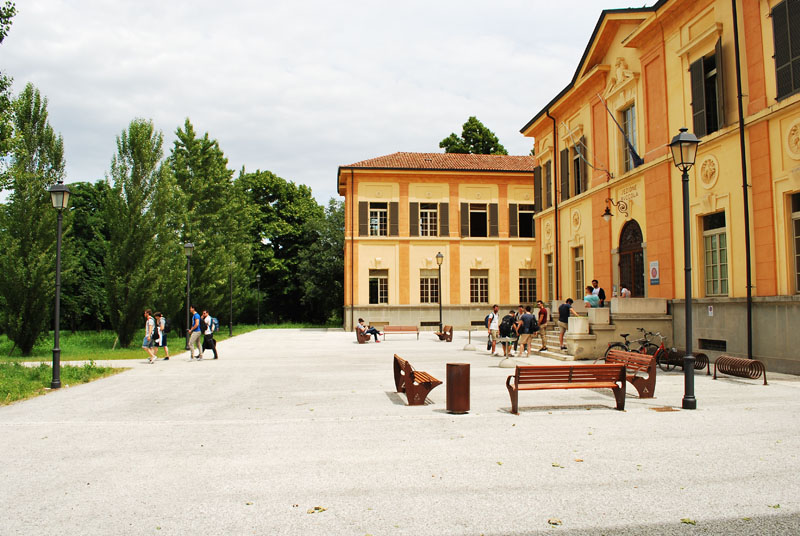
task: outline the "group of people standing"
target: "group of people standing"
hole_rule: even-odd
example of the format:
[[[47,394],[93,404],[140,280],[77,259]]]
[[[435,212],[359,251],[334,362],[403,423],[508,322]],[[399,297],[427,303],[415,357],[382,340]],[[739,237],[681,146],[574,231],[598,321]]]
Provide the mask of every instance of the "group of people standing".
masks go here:
[[[546,340],[546,331],[549,318],[549,314],[543,301],[539,300],[537,304],[537,310],[535,315],[532,311],[532,307],[519,305],[517,313],[512,310],[500,320],[498,312],[500,306],[494,305],[492,311],[487,317],[486,321],[490,339],[490,350],[492,355],[499,355],[496,345],[499,339],[516,336],[517,340],[513,342],[513,351],[511,347],[512,341],[500,341],[503,347],[504,356],[514,356],[514,351],[518,351],[519,357],[526,351],[526,356],[530,356],[532,339],[538,334],[542,345],[538,351],[547,351]]]
[[[198,314],[194,306],[190,306],[191,319],[190,326],[187,330],[189,338],[190,360],[202,360],[205,349],[211,349],[214,355],[213,359],[218,359],[218,354],[216,348],[216,342],[214,338],[214,324],[207,310],[202,310],[202,315]],[[157,359],[158,348],[164,347],[165,351],[164,361],[170,359],[167,341],[168,324],[166,318],[159,312],[152,314],[150,308],[144,311],[145,323],[145,334],[142,345],[148,355],[148,362],[152,365]],[[201,334],[204,339],[200,343]],[[195,357],[195,348],[198,352]]]

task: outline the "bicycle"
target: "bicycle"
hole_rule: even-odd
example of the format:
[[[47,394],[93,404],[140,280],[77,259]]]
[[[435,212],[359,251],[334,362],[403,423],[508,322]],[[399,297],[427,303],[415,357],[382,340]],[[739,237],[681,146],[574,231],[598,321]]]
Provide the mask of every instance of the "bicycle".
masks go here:
[[[620,335],[624,340],[624,342],[618,342],[610,343],[603,357],[604,360],[611,350],[620,350],[630,352],[632,344],[639,344],[639,353],[647,344],[651,344],[648,338],[648,332],[642,328],[637,328],[638,331],[642,332],[642,337],[638,339],[631,341],[628,340],[629,333],[621,333]]]
[[[647,335],[659,337],[662,343],[658,346],[648,340],[643,346],[641,352],[654,356],[658,365],[663,371],[667,372],[674,369],[676,367],[676,363],[670,359],[670,351],[665,346],[664,342],[667,338],[659,332],[648,332]]]

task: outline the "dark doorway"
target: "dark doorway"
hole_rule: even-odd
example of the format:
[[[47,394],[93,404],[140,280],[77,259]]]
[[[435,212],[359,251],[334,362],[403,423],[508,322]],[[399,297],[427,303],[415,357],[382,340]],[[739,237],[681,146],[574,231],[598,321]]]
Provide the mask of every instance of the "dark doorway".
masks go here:
[[[632,297],[645,297],[644,276],[644,260],[642,244],[643,238],[640,226],[635,220],[631,220],[624,226],[620,235],[619,248],[619,264],[620,284],[627,287],[631,292]]]

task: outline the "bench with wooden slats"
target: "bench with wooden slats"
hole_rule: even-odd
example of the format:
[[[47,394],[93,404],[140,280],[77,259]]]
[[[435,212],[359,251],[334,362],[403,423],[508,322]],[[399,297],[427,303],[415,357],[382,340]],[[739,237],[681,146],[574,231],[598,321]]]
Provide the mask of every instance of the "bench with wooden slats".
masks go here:
[[[444,326],[442,332],[436,332],[435,335],[437,335],[440,341],[452,342],[453,338],[453,326]]]
[[[611,364],[621,364],[625,366],[626,370],[626,380],[631,383],[637,391],[640,398],[653,398],[656,381],[656,363],[655,356],[635,352],[631,352],[615,349],[611,349],[606,356],[605,362]]]
[[[518,414],[518,395],[520,390],[570,389],[589,388],[611,388],[616,400],[616,409],[624,411],[626,382],[625,377],[625,366],[617,364],[597,364],[595,365],[567,365],[533,366],[517,365],[515,374],[508,377],[506,383],[510,395],[513,414]]]
[[[366,333],[361,331],[358,327],[354,327],[357,336],[357,340],[359,344],[364,344],[370,341],[370,335]]]
[[[417,334],[417,340],[419,340],[419,331],[417,326],[399,326],[385,325],[383,331],[384,341],[388,333],[403,334]]]
[[[409,406],[414,405],[423,405],[430,391],[443,383],[428,373],[415,370],[408,361],[395,354],[393,364],[396,389],[397,393],[405,392]]]

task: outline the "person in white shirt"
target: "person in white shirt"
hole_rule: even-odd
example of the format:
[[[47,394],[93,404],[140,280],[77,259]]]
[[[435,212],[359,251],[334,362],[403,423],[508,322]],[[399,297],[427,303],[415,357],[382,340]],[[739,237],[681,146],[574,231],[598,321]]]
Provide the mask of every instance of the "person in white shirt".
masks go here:
[[[499,305],[494,305],[492,311],[489,316],[488,323],[488,330],[489,336],[491,340],[491,355],[500,355],[494,351],[496,351],[496,347],[497,339],[500,337],[499,332],[499,315],[498,313],[499,309]]]
[[[625,284],[621,284],[620,297],[623,298],[629,298],[631,297],[631,293],[630,291]]]
[[[206,349],[212,349],[214,355],[213,359],[218,359],[218,356],[216,348],[216,342],[213,337],[212,317],[209,315],[207,310],[203,310],[202,317],[204,338],[203,347],[203,354]]]

